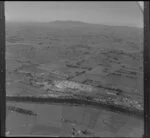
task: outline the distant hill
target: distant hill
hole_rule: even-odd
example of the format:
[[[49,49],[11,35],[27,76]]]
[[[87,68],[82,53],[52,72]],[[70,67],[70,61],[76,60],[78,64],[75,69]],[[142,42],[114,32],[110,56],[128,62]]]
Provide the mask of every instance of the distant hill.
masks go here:
[[[6,25],[36,25],[34,26],[39,25],[44,25],[48,26],[47,25],[51,26],[55,26],[60,27],[58,26],[69,27],[112,27],[116,28],[116,27],[118,28],[119,27],[128,29],[127,28],[141,29],[140,30],[144,28],[133,27],[125,26],[114,26],[101,24],[89,23],[84,22],[80,21],[64,20],[55,20],[57,21],[45,22],[35,22],[31,21],[30,23],[30,21],[22,22],[17,22],[13,21],[15,22],[11,21],[13,22],[9,21],[6,21]]]
[[[34,34],[34,36],[35,36],[42,32],[45,33],[52,33],[63,36],[68,35],[68,38],[71,34],[74,35],[78,36],[93,35],[91,36],[97,35],[97,37],[102,38],[109,40],[113,40],[117,42],[125,41],[129,41],[135,45],[137,45],[137,43],[139,40],[139,38],[141,38],[141,42],[142,44],[143,36],[143,30],[144,29],[135,27],[119,26],[110,26],[106,25],[98,24],[87,23],[79,21],[73,21],[69,20],[65,21],[59,20],[55,20],[57,21],[47,22],[6,22],[6,33],[13,36],[18,34],[16,33],[25,34],[28,36],[30,35],[28,34]],[[101,43],[103,42],[102,40]]]
[[[63,25],[61,24],[66,25],[66,24],[69,25],[86,25],[90,23],[87,23],[79,21],[75,21],[69,20],[65,21],[59,20],[55,20],[57,21],[48,22],[51,24]]]

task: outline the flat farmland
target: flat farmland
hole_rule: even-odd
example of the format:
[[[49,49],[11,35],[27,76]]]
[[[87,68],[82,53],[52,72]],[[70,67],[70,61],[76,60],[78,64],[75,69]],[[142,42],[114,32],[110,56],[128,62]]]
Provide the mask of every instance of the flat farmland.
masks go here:
[[[10,22],[6,23],[6,92],[7,96],[31,96],[35,97],[42,96],[56,97],[61,95],[65,97],[70,96],[75,97],[79,95],[81,97],[95,98],[99,99],[103,97],[107,97],[107,101],[110,102],[115,99],[113,103],[119,102],[122,106],[133,107],[140,110],[143,110],[143,29],[134,27],[118,26],[110,26],[95,24],[91,24],[79,22],[61,21],[56,21],[48,23],[20,23]],[[117,101],[116,99],[122,99],[123,97],[127,101]],[[18,105],[23,106],[25,105],[19,103]],[[37,129],[40,128],[37,124]],[[63,136],[63,132],[61,129],[62,134]]]

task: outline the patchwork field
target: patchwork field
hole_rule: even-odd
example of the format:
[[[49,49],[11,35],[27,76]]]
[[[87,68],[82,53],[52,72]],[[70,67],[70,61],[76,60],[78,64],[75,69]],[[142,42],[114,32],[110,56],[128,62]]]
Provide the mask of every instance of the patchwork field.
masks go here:
[[[12,23],[10,22],[6,23],[6,90],[7,96],[42,96],[46,95],[51,97],[64,96],[75,96],[79,95],[84,97],[101,98],[102,95],[109,97],[107,101],[115,104],[116,102],[121,103],[122,106],[133,107],[142,111],[143,109],[143,31],[141,28],[114,26],[109,26],[93,24],[88,24],[80,22],[56,21],[55,22],[45,23]],[[118,101],[115,99],[122,99],[123,96],[127,100]]]

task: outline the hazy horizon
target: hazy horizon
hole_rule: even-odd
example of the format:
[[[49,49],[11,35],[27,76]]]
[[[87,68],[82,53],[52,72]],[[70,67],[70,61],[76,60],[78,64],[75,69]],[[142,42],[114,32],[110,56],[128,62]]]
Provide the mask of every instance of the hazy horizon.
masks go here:
[[[110,26],[114,27],[112,26],[117,27],[121,27],[119,26],[124,27],[129,27],[138,28],[142,28],[142,30],[144,26],[135,26],[121,25],[111,25],[99,23],[93,23],[80,21],[75,20],[77,21],[69,20],[57,20],[44,22],[40,21],[42,22],[38,21],[10,21],[6,20],[6,23],[40,23],[38,24],[42,23],[40,24],[45,23],[43,24],[48,23],[52,23],[57,21],[64,22],[69,22],[67,21],[71,22],[69,21],[74,22],[78,22],[87,24],[96,25],[101,25],[108,26],[112,27]]]
[[[100,24],[112,26],[121,26],[138,27],[143,28],[143,15],[140,10],[136,4],[137,3],[132,1],[128,2],[28,2],[22,1],[24,2],[5,2],[5,11],[6,21],[9,22],[41,22],[46,23],[44,22],[63,21],[76,21],[95,24]]]

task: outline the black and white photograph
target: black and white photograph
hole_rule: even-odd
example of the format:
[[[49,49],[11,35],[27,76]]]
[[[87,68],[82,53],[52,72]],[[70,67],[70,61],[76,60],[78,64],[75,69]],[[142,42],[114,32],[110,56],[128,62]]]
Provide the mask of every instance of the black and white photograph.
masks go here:
[[[6,110],[5,135],[8,137],[14,136],[71,137],[142,137],[144,134],[144,80],[144,27],[144,1],[52,1],[4,1],[5,23],[5,56],[6,66],[5,70],[6,76],[5,82],[6,100]]]

